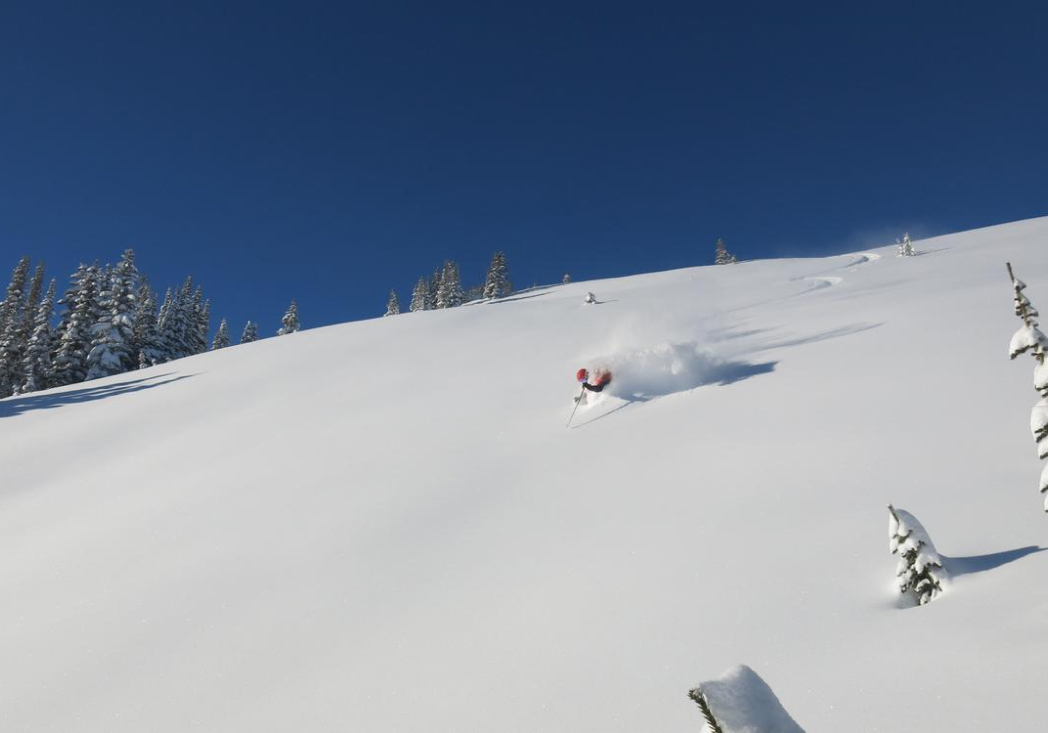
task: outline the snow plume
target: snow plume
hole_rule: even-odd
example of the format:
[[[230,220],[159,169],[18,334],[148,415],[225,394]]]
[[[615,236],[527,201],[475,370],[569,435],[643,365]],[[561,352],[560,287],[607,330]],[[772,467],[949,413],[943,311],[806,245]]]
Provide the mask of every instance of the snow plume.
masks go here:
[[[722,359],[704,350],[694,342],[682,343],[662,343],[646,348],[626,351],[593,361],[593,368],[605,367],[611,370],[614,379],[607,391],[611,394],[628,400],[644,400],[684,391],[711,384],[730,384],[755,375],[771,372],[775,362],[755,363]]]

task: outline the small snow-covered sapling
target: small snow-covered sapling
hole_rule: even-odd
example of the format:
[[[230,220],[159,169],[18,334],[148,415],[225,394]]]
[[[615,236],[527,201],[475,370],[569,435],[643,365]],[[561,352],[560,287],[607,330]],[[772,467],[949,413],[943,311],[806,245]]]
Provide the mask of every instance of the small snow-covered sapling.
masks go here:
[[[944,587],[949,578],[935,547],[923,525],[910,513],[896,508],[889,504],[889,548],[892,554],[900,555],[896,572],[899,594],[910,595],[919,605],[924,605],[935,599],[944,591]]]
[[[1037,319],[1040,315],[1023,292],[1027,285],[1015,277],[1010,263],[1006,263],[1009,276],[1013,286],[1013,303],[1016,316],[1022,320],[1023,324],[1012,336],[1009,346],[1009,357],[1013,360],[1023,353],[1030,353],[1037,363],[1034,370],[1034,388],[1042,398],[1032,408],[1030,422],[1032,434],[1037,445],[1038,457],[1042,459],[1048,457],[1048,362],[1048,338],[1039,328]],[[1040,492],[1044,495],[1044,509],[1048,512],[1048,466],[1042,472],[1039,485]]]

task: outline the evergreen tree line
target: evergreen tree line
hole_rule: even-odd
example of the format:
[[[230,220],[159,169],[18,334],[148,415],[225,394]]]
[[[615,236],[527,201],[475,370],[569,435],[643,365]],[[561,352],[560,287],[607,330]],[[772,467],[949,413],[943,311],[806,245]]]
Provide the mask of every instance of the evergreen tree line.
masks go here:
[[[500,251],[494,254],[485,279],[484,283],[467,288],[462,286],[459,265],[453,261],[447,261],[430,276],[423,276],[419,278],[413,290],[409,308],[410,312],[441,309],[455,307],[471,301],[483,299],[497,299],[511,294],[513,290],[509,275],[505,254]],[[395,290],[391,290],[385,315],[389,316],[401,314],[400,302]]]
[[[211,305],[190,275],[178,289],[168,288],[161,304],[147,277],[136,268],[134,250],[126,249],[116,266],[80,265],[72,275],[69,286],[59,298],[54,278],[44,291],[45,270],[43,264],[37,264],[30,277],[30,257],[22,257],[15,268],[0,307],[0,398],[76,383],[146,367],[207,351]],[[296,302],[292,302],[278,335],[296,332],[300,328]],[[227,321],[222,319],[209,348],[213,350],[231,345]],[[241,344],[258,340],[258,326],[249,320],[239,340]],[[56,321],[56,306],[62,307]]]

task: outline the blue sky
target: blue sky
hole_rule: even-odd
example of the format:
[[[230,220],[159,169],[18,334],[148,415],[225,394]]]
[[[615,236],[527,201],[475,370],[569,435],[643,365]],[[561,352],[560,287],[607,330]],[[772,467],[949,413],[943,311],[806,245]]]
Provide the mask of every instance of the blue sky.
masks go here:
[[[904,3],[856,4],[734,3],[392,3],[5,2],[0,32],[0,263],[4,278],[21,253],[45,260],[62,282],[81,259],[115,260],[127,245],[160,287],[193,273],[236,334],[249,317],[273,332],[289,299],[298,298],[306,327],[380,315],[391,285],[406,302],[413,282],[448,258],[460,262],[465,281],[479,281],[494,250],[505,249],[516,284],[611,276],[709,263],[717,236],[743,259],[837,252],[890,241],[904,230],[926,235],[1048,214],[1048,52],[1042,38],[1048,15],[1043,5]]]

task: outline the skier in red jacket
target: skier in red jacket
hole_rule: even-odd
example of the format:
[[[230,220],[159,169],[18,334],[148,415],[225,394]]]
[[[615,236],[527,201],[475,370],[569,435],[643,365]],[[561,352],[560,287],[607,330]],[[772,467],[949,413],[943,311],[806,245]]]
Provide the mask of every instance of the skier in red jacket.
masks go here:
[[[603,368],[596,369],[594,373],[592,383],[590,380],[590,373],[584,368],[580,368],[576,375],[577,380],[581,385],[583,389],[582,393],[575,399],[578,401],[586,396],[586,391],[597,393],[601,392],[605,387],[611,383],[612,377],[610,370]]]

